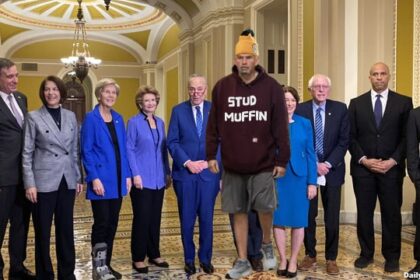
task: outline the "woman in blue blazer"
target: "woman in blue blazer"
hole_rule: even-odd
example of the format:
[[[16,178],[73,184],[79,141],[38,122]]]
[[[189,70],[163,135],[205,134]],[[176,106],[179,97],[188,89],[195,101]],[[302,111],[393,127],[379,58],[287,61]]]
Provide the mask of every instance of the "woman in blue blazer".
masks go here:
[[[291,87],[284,87],[286,104],[289,117],[289,131],[291,150],[291,156],[284,177],[277,179],[276,185],[278,200],[278,206],[274,213],[273,219],[275,240],[279,252],[280,260],[277,272],[278,276],[284,276],[291,279],[297,275],[297,257],[300,249],[303,243],[304,235],[304,227],[306,227],[308,222],[309,200],[315,197],[317,192],[316,186],[317,180],[317,173],[316,158],[313,143],[313,139],[312,126],[309,120],[294,114],[299,98],[297,91]],[[286,227],[291,227],[292,240],[290,263],[286,258]]]
[[[160,267],[169,267],[168,263],[161,258],[159,246],[160,234],[161,214],[165,187],[170,185],[170,173],[166,143],[165,129],[163,120],[154,115],[156,109],[159,102],[160,96],[157,90],[150,86],[142,86],[139,90],[136,96],[135,100],[139,113],[128,121],[127,130],[127,153],[135,187],[131,189],[130,193],[133,212],[133,217],[131,241],[132,265],[135,270],[141,273],[148,273],[148,268],[144,262],[146,255],[148,258],[148,262]]]
[[[123,117],[112,109],[119,94],[120,89],[117,83],[111,79],[101,79],[95,87],[95,94],[99,104],[95,106],[94,110],[86,114],[81,130],[81,147],[83,164],[86,172],[87,192],[87,199],[91,200],[94,222],[92,228],[91,242],[93,247],[92,253],[94,266],[93,273],[102,272],[109,269],[116,279],[121,279],[121,274],[114,270],[110,265],[113,247],[113,243],[117,228],[122,199],[131,189],[131,173],[127,159],[126,146],[126,135]]]

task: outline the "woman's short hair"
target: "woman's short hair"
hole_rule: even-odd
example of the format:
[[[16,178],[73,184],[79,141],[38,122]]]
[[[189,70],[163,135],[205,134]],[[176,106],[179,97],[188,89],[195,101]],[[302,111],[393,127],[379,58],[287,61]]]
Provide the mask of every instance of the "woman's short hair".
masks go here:
[[[152,86],[146,85],[144,86],[142,86],[139,88],[135,97],[135,102],[138,109],[141,110],[142,108],[143,98],[145,94],[153,94],[155,97],[157,105],[159,104],[160,99],[160,95],[157,89]]]
[[[95,95],[97,99],[99,99],[104,88],[109,85],[114,85],[116,89],[116,93],[118,97],[120,92],[120,87],[116,82],[116,81],[110,78],[104,78],[97,82],[96,86],[95,87]]]
[[[299,104],[300,98],[300,97],[297,90],[293,87],[289,86],[284,86],[283,89],[284,93],[289,92],[290,92],[295,99],[297,104],[298,102]]]
[[[57,87],[60,93],[60,104],[61,104],[66,100],[67,96],[67,90],[63,81],[63,80],[56,76],[51,75],[49,76],[48,76],[41,82],[39,90],[39,96],[44,106],[48,104],[44,93],[45,86],[48,80],[54,83]]]

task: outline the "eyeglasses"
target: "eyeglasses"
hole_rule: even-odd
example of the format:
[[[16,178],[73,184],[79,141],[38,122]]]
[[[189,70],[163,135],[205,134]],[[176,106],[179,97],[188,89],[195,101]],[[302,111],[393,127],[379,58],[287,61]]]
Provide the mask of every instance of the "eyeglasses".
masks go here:
[[[328,85],[313,85],[311,88],[311,89],[316,90],[325,90],[330,88],[330,86]]]
[[[190,94],[195,94],[193,93],[202,94],[205,92],[206,88],[204,88],[198,87],[200,88],[189,87],[188,90]]]

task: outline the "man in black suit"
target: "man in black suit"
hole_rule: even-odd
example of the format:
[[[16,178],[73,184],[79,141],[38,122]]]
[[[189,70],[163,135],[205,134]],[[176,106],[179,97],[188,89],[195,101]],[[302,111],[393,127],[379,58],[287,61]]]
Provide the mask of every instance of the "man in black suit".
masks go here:
[[[419,277],[415,277],[415,273],[420,274],[420,223],[419,219],[420,215],[420,155],[419,151],[420,139],[420,107],[418,107],[411,111],[409,117],[407,127],[407,167],[409,176],[412,182],[414,183],[416,192],[415,206],[413,210],[413,215],[416,215],[417,219],[416,224],[416,231],[414,245],[413,249],[414,257],[416,261],[416,265],[413,269],[409,271],[409,279],[416,279]]]
[[[313,99],[298,105],[295,113],[311,120],[313,128],[315,150],[317,155],[317,161],[318,183],[321,195],[324,212],[324,218],[326,237],[325,248],[326,272],[331,275],[335,275],[339,273],[339,269],[336,262],[338,252],[339,232],[339,223],[341,192],[341,187],[344,182],[345,168],[345,164],[344,157],[348,148],[350,127],[347,108],[344,103],[328,99],[330,91],[331,83],[330,78],[324,75],[316,74],[309,80],[308,87]],[[305,257],[298,267],[299,269],[304,271],[316,266],[316,219],[318,212],[318,198],[310,200],[310,205],[308,219],[308,226],[305,230],[304,244],[305,246]]]
[[[30,211],[29,201],[26,200],[22,180],[21,154],[22,144],[22,130],[23,120],[27,110],[27,101],[26,96],[21,93],[16,92],[18,81],[18,74],[16,65],[11,61],[5,58],[0,58],[0,164],[0,203],[1,207],[0,216],[0,247],[3,242],[8,221],[10,220],[9,239],[9,254],[10,262],[9,279],[35,279],[35,275],[24,266],[24,261],[26,257],[26,252],[27,236],[29,227]],[[3,273],[4,263],[0,252],[0,279],[3,279]]]
[[[360,256],[353,265],[358,268],[364,268],[372,263],[375,249],[374,228],[373,218],[377,197],[380,204],[382,228],[382,253],[385,259],[384,272],[399,272],[399,260],[401,252],[401,223],[402,186],[405,173],[406,141],[406,126],[409,113],[413,107],[411,98],[399,94],[388,89],[388,84],[390,77],[388,65],[378,62],[371,67],[369,78],[372,86],[371,90],[351,100],[349,107],[349,113],[351,125],[350,143],[351,163],[351,172],[357,207],[357,234],[361,249]]]

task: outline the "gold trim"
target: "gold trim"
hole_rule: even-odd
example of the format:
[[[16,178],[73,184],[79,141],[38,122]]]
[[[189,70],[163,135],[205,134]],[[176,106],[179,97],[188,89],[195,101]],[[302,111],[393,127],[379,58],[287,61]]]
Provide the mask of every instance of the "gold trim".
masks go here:
[[[420,106],[420,14],[419,16],[420,10],[420,1],[414,1],[414,17],[413,40],[413,86],[412,95],[414,107]]]
[[[298,0],[297,3],[297,11],[298,15],[297,30],[298,34],[297,41],[297,79],[298,91],[300,94],[301,99],[303,100],[305,88],[304,87],[304,83],[303,79],[304,75],[303,62],[304,42],[303,44],[304,38],[304,31],[303,24],[304,26],[303,17],[303,0]]]

